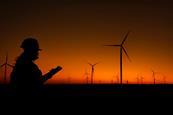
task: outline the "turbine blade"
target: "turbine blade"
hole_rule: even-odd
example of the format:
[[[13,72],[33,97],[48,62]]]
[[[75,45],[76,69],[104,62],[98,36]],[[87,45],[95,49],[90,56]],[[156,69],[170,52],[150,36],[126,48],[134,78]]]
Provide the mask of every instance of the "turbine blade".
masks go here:
[[[92,66],[92,64],[88,62],[89,65]]]
[[[0,66],[1,67],[5,66],[5,65],[5,63]]]
[[[93,65],[94,66],[95,66],[101,62],[98,62]]]
[[[131,60],[129,56],[124,47],[122,47],[123,50],[130,62],[131,62]]]
[[[152,68],[151,70],[154,75],[156,73]]]
[[[151,69],[152,75],[153,78],[155,75],[155,73],[153,69]]]
[[[130,32],[131,31],[128,31],[123,40],[121,44],[122,45],[123,45],[127,38]]]
[[[103,45],[106,46],[111,46],[116,47],[120,47],[122,45]]]
[[[156,73],[152,70],[151,69],[152,73]]]
[[[8,66],[13,68],[15,66],[8,64],[7,63]]]

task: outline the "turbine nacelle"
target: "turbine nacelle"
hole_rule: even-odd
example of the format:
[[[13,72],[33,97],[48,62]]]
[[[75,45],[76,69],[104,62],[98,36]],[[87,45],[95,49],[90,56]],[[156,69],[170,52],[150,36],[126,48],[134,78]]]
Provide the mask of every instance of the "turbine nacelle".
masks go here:
[[[92,64],[88,62],[89,65],[93,67],[94,67],[98,64],[100,63],[98,62],[94,64]]]

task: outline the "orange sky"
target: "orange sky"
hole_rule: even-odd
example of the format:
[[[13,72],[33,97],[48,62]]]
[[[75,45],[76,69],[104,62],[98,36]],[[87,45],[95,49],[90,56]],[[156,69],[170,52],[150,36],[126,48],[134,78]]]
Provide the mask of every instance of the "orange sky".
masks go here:
[[[27,1],[23,2],[19,0],[8,2],[2,2],[0,8],[0,12],[2,16],[0,20],[1,27],[0,28],[0,55],[0,64],[2,64],[4,60],[6,51],[9,51],[9,63],[11,64],[15,63],[15,59],[22,51],[19,47],[21,42],[25,37],[32,36],[38,38],[41,47],[44,50],[40,52],[40,58],[36,61],[43,73],[45,73],[52,68],[58,65],[62,66],[63,70],[47,83],[86,83],[85,72],[87,71],[90,77],[91,68],[87,63],[93,63],[100,62],[95,68],[94,79],[95,83],[106,83],[117,82],[116,76],[119,75],[119,48],[109,47],[104,47],[105,44],[120,44],[128,30],[132,31],[125,43],[125,47],[128,52],[132,62],[129,62],[125,55],[123,55],[123,79],[125,83],[127,79],[131,83],[137,82],[136,78],[138,74],[143,76],[145,84],[153,82],[151,69],[159,73],[156,75],[157,83],[163,82],[163,75],[167,76],[167,82],[172,83],[173,81],[172,73],[173,57],[173,36],[172,32],[173,28],[172,22],[173,16],[171,11],[173,10],[171,2],[164,1],[154,2],[130,2],[126,0],[126,2],[113,2],[109,1],[95,2],[88,1],[80,2],[75,0],[70,2],[58,2],[53,0],[47,1]],[[3,76],[1,68],[1,70],[1,81]]]

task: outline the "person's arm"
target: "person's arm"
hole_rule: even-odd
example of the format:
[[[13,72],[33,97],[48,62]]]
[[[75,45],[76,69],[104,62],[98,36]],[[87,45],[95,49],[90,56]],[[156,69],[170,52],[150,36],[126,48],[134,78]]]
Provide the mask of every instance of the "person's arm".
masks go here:
[[[43,76],[42,81],[43,79],[43,83],[47,81],[49,79],[53,77],[53,75],[54,75],[61,70],[62,70],[62,67],[58,66],[57,67],[51,70],[47,73],[44,75]]]

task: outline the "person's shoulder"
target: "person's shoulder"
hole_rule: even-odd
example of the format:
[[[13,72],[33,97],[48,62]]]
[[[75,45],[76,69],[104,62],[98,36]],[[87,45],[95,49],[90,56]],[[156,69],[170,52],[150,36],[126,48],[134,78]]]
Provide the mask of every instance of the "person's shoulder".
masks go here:
[[[31,68],[35,66],[32,62],[20,59],[18,60],[17,60],[15,65],[14,68],[27,69]]]
[[[37,66],[38,65],[33,62],[29,64],[32,64],[30,66],[34,69],[38,70],[40,68]]]
[[[19,66],[23,66],[29,65],[33,64],[29,62],[21,59],[20,59],[16,61],[16,65]]]

